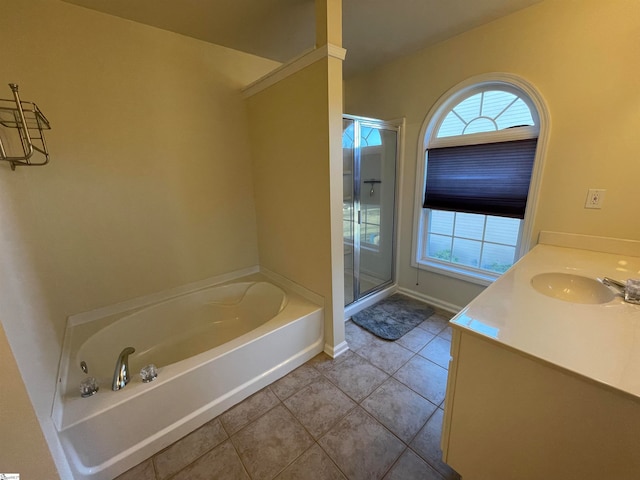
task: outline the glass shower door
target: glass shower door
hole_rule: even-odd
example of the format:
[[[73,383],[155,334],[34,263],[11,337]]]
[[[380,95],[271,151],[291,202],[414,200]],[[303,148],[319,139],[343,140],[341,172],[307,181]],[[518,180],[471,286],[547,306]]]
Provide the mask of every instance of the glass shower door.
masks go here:
[[[354,121],[346,118],[343,121],[343,235],[344,257],[344,265],[345,305],[352,303],[354,300],[354,242],[355,235],[354,174],[355,152],[355,142],[353,134],[354,130]]]
[[[344,179],[343,192],[344,201],[343,207],[345,257],[345,304],[349,304],[393,282],[394,260],[394,242],[396,170],[399,127],[379,121],[349,117],[344,119],[343,148]]]

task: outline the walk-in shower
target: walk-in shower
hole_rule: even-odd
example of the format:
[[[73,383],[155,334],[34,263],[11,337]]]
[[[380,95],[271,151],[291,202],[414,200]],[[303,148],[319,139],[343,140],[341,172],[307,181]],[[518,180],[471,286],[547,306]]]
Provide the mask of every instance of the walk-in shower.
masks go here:
[[[343,217],[345,284],[345,306],[350,304],[393,283],[394,277],[396,173],[400,125],[377,120],[345,115],[343,119]]]

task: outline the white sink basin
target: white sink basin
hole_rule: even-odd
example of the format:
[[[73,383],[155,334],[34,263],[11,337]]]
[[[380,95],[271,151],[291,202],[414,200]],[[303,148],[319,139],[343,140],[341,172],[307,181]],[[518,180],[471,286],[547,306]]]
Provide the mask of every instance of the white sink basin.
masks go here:
[[[572,274],[562,273],[544,273],[534,276],[531,281],[531,284],[535,290],[547,296],[568,302],[584,304],[600,304],[607,303],[615,298],[615,294],[612,290],[595,279]]]

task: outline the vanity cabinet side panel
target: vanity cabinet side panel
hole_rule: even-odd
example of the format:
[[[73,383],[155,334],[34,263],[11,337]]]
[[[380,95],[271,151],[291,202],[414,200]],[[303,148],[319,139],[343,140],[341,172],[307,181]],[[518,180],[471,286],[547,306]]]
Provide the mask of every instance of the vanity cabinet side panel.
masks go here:
[[[565,480],[599,480],[606,478],[637,480],[640,474],[640,402],[525,356],[473,335],[462,333],[456,356],[455,393],[451,403],[446,460],[465,480],[538,480],[544,478],[561,478]]]
[[[447,464],[449,436],[452,412],[455,395],[455,387],[457,367],[458,364],[457,359],[458,358],[461,333],[457,328],[452,327],[452,338],[450,350],[450,356],[447,381],[444,409],[444,413],[443,426],[441,436],[441,449],[443,453],[443,461]]]

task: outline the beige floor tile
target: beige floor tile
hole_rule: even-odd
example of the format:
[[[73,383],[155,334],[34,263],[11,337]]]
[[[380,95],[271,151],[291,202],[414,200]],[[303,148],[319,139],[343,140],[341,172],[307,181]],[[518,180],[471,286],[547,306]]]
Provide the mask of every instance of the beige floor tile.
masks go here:
[[[346,478],[339,470],[333,462],[319,446],[315,444],[277,476],[275,480],[346,480]]]
[[[374,365],[388,374],[393,374],[413,356],[415,353],[394,342],[380,339],[374,339],[366,347],[356,352]]]
[[[449,319],[441,315],[442,314],[435,313],[428,318],[417,327],[427,331],[432,334],[436,335],[443,331],[448,325]]]
[[[226,431],[231,435],[238,431],[250,422],[262,415],[275,406],[279,404],[279,401],[275,394],[268,387],[251,396],[222,414],[219,418]]]
[[[451,326],[448,326],[438,334],[438,336],[450,342],[452,341],[452,330]]]
[[[362,402],[362,406],[379,421],[406,443],[410,442],[435,411],[437,406],[433,404],[404,385],[394,379],[390,378],[380,387]]]
[[[353,321],[350,320],[345,323],[345,338],[350,349],[356,352],[364,348],[366,348],[371,341],[376,338],[373,334],[355,324]]]
[[[219,446],[204,455],[192,464],[178,473],[172,480],[251,480],[244,468],[231,442],[227,440]]]
[[[418,354],[428,359],[446,369],[448,369],[450,358],[450,354],[451,342],[439,336],[430,341]]]
[[[156,469],[158,480],[163,480],[169,477],[191,463],[204,453],[213,448],[229,437],[222,427],[220,421],[216,418],[173,444],[169,447],[158,454],[153,459]]]
[[[231,440],[236,448],[241,459],[251,478],[255,480],[272,479],[281,471],[313,444],[313,440],[303,427],[283,405],[278,405],[231,437]]]
[[[447,378],[447,370],[420,356],[416,355],[392,376],[436,405],[440,405],[444,399],[445,395]]]
[[[308,364],[304,364],[277,381],[270,385],[271,390],[275,393],[280,400],[284,400],[298,391],[302,388],[317,380],[322,376],[320,372]]]
[[[430,333],[422,328],[414,328],[395,342],[397,343],[413,352],[417,352],[421,349],[434,338],[434,334]]]
[[[333,368],[355,355],[355,354],[352,350],[348,350],[335,358],[332,358],[323,352],[314,357],[306,363],[307,365],[312,366],[318,370],[323,373]]]
[[[345,393],[357,402],[359,402],[371,393],[388,378],[387,374],[356,354],[354,354],[335,367],[330,369],[325,372],[326,376]]]
[[[321,379],[301,390],[283,402],[286,406],[309,432],[316,439],[325,433],[334,424],[357,405],[350,398],[326,379]]]
[[[116,478],[115,480],[156,480],[156,478],[153,464],[150,458],[129,470]]]
[[[351,480],[377,480],[382,478],[405,449],[405,445],[378,422],[361,408],[357,407],[348,415],[323,436],[318,442],[345,475]]]
[[[423,459],[439,472],[448,480],[460,479],[459,475],[450,467],[442,461],[442,452],[440,448],[440,441],[443,419],[443,409],[438,409],[410,444],[410,447]]]
[[[384,480],[444,480],[442,476],[428,464],[412,451],[407,449],[389,472],[384,478]]]

